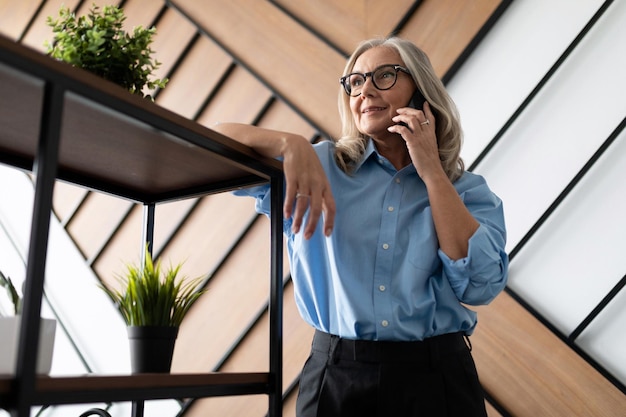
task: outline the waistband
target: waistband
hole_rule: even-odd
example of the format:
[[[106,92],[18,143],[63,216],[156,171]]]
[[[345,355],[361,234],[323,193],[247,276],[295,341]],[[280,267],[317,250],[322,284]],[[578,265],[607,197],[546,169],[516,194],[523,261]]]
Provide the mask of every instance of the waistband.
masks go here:
[[[463,332],[452,333],[436,336],[419,341],[385,341],[353,340],[343,338],[316,330],[311,349],[316,352],[327,354],[334,359],[340,359],[364,362],[429,362],[438,358],[463,351],[468,349]]]

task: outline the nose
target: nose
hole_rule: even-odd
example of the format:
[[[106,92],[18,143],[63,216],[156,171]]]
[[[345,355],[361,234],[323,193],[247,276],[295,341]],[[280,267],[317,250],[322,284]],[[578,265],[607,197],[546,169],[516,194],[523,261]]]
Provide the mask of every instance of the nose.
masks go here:
[[[370,77],[366,77],[361,90],[361,97],[367,96],[371,95],[371,91],[375,90],[376,89],[373,82],[372,77],[372,75],[368,76]]]

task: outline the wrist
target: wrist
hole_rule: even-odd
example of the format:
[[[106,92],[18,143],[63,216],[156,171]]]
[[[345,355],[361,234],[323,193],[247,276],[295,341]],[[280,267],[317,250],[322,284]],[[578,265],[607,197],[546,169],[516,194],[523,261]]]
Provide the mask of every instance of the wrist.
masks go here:
[[[280,155],[284,158],[297,152],[296,150],[303,144],[305,143],[309,146],[309,142],[303,136],[285,133],[285,134],[279,136],[279,145]]]

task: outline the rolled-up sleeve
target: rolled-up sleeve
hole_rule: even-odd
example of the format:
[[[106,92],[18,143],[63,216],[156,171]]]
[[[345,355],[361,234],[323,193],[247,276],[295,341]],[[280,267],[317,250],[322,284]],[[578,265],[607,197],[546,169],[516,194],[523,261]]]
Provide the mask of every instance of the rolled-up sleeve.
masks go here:
[[[491,191],[482,177],[474,176],[460,185],[460,195],[468,209],[480,224],[478,228],[468,241],[468,255],[464,258],[454,260],[450,259],[443,251],[439,250],[439,256],[443,264],[443,271],[457,297],[461,302],[471,305],[477,305],[486,304],[493,300],[506,286],[508,275],[508,255],[505,250],[506,238],[506,232],[503,207],[502,201]]]
[[[439,250],[439,255],[442,260],[444,272],[453,290],[460,301],[470,305],[477,305],[486,304],[493,300],[505,287],[508,275],[508,256],[500,243],[494,240],[486,226],[481,225],[469,241],[468,256],[457,260],[450,259],[443,251]]]

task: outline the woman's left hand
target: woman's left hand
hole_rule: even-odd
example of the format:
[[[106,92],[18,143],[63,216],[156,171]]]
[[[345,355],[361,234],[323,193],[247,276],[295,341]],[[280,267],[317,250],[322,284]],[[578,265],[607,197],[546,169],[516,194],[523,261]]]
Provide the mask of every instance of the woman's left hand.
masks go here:
[[[433,173],[441,174],[443,170],[440,160],[436,134],[436,121],[428,102],[424,102],[423,111],[409,107],[404,107],[397,110],[398,115],[393,118],[394,123],[404,122],[407,126],[396,125],[389,128],[389,130],[398,133],[405,141],[411,159],[418,173],[423,179]]]

